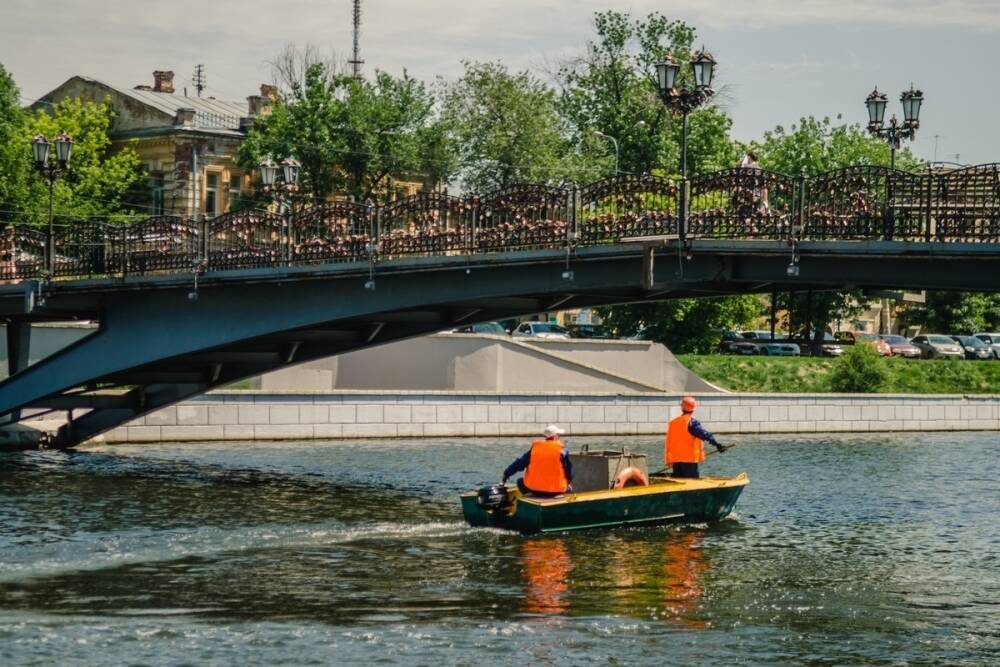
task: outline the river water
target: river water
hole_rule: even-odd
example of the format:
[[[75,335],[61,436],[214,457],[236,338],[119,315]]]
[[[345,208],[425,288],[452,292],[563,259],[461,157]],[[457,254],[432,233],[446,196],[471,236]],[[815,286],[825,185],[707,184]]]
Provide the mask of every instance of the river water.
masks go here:
[[[743,436],[738,448],[709,460],[706,470],[723,475],[748,470],[751,480],[732,517],[716,525],[593,531],[531,538],[463,525],[457,494],[496,480],[502,468],[527,447],[523,439],[115,446],[70,453],[0,454],[0,664],[332,664],[473,665],[496,664],[1000,664],[1000,434],[958,433],[896,436]],[[625,445],[658,459],[657,439],[570,438],[570,445]]]

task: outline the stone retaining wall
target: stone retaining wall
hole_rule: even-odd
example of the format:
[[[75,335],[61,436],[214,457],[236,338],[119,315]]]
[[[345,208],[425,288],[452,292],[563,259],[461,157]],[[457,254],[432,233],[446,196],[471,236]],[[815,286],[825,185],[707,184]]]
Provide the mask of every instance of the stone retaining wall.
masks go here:
[[[157,442],[161,441],[315,439],[404,437],[521,436],[536,435],[547,423],[559,423],[572,435],[662,434],[665,421],[679,413],[677,395],[518,395],[429,392],[392,393],[364,392],[307,394],[238,392],[217,392],[161,410],[103,435],[106,442]],[[1000,430],[1000,395],[971,396],[722,394],[701,396],[697,417],[715,433],[814,432],[869,432],[955,430]]]

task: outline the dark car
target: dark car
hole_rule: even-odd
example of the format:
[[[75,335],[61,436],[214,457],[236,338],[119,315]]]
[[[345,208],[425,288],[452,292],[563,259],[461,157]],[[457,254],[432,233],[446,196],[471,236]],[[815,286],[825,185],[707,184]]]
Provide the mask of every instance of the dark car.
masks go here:
[[[881,338],[889,347],[893,356],[899,356],[905,358],[919,358],[923,355],[920,348],[914,345],[906,338],[900,335],[882,335]]]
[[[566,327],[569,331],[571,337],[576,338],[599,339],[614,339],[615,337],[610,331],[601,325],[587,324],[573,324]]]
[[[486,322],[476,324],[463,326],[450,331],[450,333],[469,333],[484,334],[507,335],[507,330],[500,324],[496,322]]]
[[[976,336],[951,336],[951,338],[961,345],[966,359],[975,360],[988,360],[993,358],[993,352],[990,346]]]
[[[754,355],[758,353],[758,348],[755,343],[739,335],[738,333],[730,331],[723,331],[720,337],[720,341],[718,345],[718,351],[722,354],[747,355]]]

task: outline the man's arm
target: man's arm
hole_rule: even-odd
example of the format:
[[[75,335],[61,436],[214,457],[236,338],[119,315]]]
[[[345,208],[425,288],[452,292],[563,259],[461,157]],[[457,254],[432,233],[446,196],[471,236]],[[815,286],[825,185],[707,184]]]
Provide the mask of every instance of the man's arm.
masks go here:
[[[569,452],[565,447],[561,458],[562,464],[567,481],[571,483],[572,482],[573,470]]]
[[[688,429],[690,434],[715,446],[718,450],[722,451],[723,447],[717,440],[713,434],[705,429],[693,416],[689,422]]]
[[[504,483],[513,475],[526,469],[529,463],[531,450],[528,450],[527,452],[517,459],[505,469],[502,479]]]

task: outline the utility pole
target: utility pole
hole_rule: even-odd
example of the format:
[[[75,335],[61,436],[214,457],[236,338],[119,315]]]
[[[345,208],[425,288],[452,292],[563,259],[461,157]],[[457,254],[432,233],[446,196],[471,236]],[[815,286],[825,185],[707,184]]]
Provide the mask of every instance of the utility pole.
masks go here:
[[[353,0],[353,56],[349,63],[351,64],[353,77],[356,79],[361,79],[361,67],[364,62],[360,57],[360,37],[361,15],[361,0]]]
[[[203,90],[206,86],[206,80],[203,63],[195,66],[195,71],[192,77],[192,81],[197,91],[197,95],[200,99]]]

